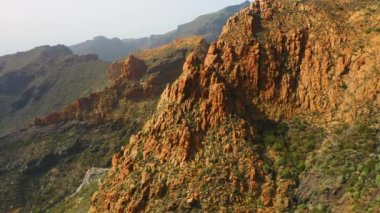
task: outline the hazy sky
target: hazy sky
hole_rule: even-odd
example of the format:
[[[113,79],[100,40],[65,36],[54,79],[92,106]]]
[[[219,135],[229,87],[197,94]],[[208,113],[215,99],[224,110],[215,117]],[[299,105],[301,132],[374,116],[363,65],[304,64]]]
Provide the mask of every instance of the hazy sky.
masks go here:
[[[174,29],[179,25],[190,21],[200,15],[216,11],[230,5],[239,4],[245,0],[1,0],[0,11],[0,55],[31,49],[33,47],[47,44],[51,45],[60,44],[72,45],[90,39],[98,35],[103,35],[108,37],[131,38],[163,33]]]

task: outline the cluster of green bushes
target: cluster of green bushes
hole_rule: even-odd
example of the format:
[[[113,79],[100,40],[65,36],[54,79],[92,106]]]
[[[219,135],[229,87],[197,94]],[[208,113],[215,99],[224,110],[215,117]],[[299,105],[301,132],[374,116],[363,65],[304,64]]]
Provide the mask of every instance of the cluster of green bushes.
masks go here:
[[[320,145],[324,137],[324,132],[321,128],[314,127],[298,119],[294,119],[288,123],[273,123],[267,122],[261,123],[260,127],[262,132],[262,140],[266,150],[273,150],[276,156],[272,157],[268,157],[265,161],[264,169],[274,168],[277,173],[278,177],[288,179],[295,178],[306,169],[305,160],[308,154],[310,153]]]
[[[380,149],[379,130],[374,127],[372,127],[370,123],[364,123],[350,126],[346,125],[338,127],[334,131],[331,145],[315,160],[315,165],[319,165],[317,171],[328,179],[337,179],[337,183],[343,188],[345,195],[355,203],[355,208],[365,208],[376,205],[379,207],[380,203],[374,204],[378,201],[372,197],[374,192],[380,187]]]

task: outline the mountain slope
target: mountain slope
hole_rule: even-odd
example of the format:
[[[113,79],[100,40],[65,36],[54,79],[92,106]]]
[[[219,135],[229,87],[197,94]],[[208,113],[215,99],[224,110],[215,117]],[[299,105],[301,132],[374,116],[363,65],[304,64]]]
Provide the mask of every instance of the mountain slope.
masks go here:
[[[194,52],[198,55],[204,55],[208,45],[201,37],[194,37],[175,41],[159,48],[147,50],[115,62],[108,68],[109,84],[104,89],[90,94],[75,101],[59,112],[39,117],[34,120],[35,125],[0,138],[0,212],[18,208],[23,211],[45,212],[59,204],[63,205],[66,198],[75,192],[87,170],[93,167],[109,167],[113,154],[119,150],[127,141],[130,136],[140,130],[145,121],[155,112],[159,96],[165,88],[166,84],[171,83],[181,75],[183,63],[189,52]],[[89,207],[82,206],[81,210]]]
[[[74,53],[79,55],[92,54],[97,54],[100,59],[107,61],[113,61],[121,58],[128,55],[133,52],[138,50],[150,48],[148,44],[149,40],[148,38],[122,40],[115,38],[109,39],[103,36],[98,36],[92,39],[69,47]]]
[[[197,18],[193,21],[189,23],[181,25],[175,30],[162,35],[154,35],[145,38],[129,39],[117,39],[119,38],[108,39],[102,36],[95,37],[93,40],[89,40],[72,46],[70,48],[74,53],[79,55],[88,54],[97,54],[101,60],[112,61],[128,55],[134,51],[157,47],[171,42],[179,38],[184,38],[194,36],[201,36],[209,42],[216,40],[228,18],[230,17],[243,8],[247,7],[249,3],[248,1],[239,5],[231,6],[214,13],[208,14]]]
[[[217,40],[221,32],[223,27],[228,19],[242,9],[249,6],[249,1],[245,1],[245,2],[239,5],[230,6],[223,9],[217,12],[200,16],[191,22],[181,25],[175,30],[162,35],[152,35],[149,39],[149,43],[151,47],[159,46],[169,42],[177,38],[181,38],[188,37],[196,35],[203,37],[206,41],[211,42]]]
[[[0,57],[0,64],[2,64],[0,71],[0,136],[20,128],[24,128],[28,126],[35,117],[59,110],[78,98],[98,89],[105,83],[107,62],[99,61],[95,55],[75,56],[66,46],[54,46],[56,47],[42,46],[26,52]]]
[[[362,210],[375,211],[379,209],[380,187],[379,177],[380,149],[379,115],[380,68],[378,63],[380,42],[379,27],[380,2],[374,0],[358,1],[349,0],[327,1],[260,0],[255,2],[228,21],[217,43],[212,44],[205,59],[192,54],[187,58],[182,76],[163,92],[156,112],[139,133],[131,137],[128,144],[113,158],[112,167],[106,180],[92,199],[90,212],[164,212],[171,211],[284,212],[297,210],[303,212],[353,212]]]

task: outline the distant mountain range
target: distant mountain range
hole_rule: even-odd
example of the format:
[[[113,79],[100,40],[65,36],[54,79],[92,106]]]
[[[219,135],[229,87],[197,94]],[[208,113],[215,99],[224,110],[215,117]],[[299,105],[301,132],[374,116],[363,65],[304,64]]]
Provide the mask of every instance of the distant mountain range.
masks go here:
[[[31,122],[34,117],[46,114],[50,112],[60,110],[64,107],[80,97],[88,94],[97,88],[105,85],[106,77],[106,71],[109,64],[110,63],[98,60],[96,55],[88,55],[78,56],[73,54],[70,49],[62,45],[56,46],[46,46],[38,47],[29,51],[0,57],[0,135],[19,128],[24,128]]]
[[[135,52],[110,64],[101,60],[94,54],[77,56],[66,46],[40,47],[27,52],[0,57],[0,213],[5,212],[204,212],[377,212],[380,206],[380,57],[380,4],[378,0],[357,1],[337,0],[333,1],[295,0],[256,0],[227,21],[216,43],[208,44],[204,38],[212,41],[218,31],[204,23],[214,23],[210,16],[200,17],[194,26],[185,25],[166,35],[128,41]],[[119,42],[98,36],[97,41],[106,41],[99,47],[113,54],[129,54],[121,47],[112,51],[105,42]],[[183,36],[197,32],[202,36],[182,38],[156,48],[141,50]],[[30,126],[2,136],[1,132],[28,125]],[[199,33],[202,25],[206,31]]]
[[[92,40],[89,40],[69,47],[76,55],[97,54],[100,59],[107,61],[113,61],[129,54],[135,51],[150,48],[154,48],[169,43],[174,40],[179,38],[190,37],[198,34],[209,42],[216,40],[220,34],[228,18],[249,5],[249,0],[241,4],[227,7],[217,12],[201,16],[192,21],[192,22],[181,25],[175,30],[161,35],[153,35],[149,37],[130,39],[123,39],[115,38],[109,39],[103,36],[96,37]]]
[[[216,40],[228,18],[248,5],[248,1],[240,5],[228,7],[218,12],[202,16],[189,23],[180,26],[175,30],[162,35],[153,35],[149,37],[134,39],[110,39],[100,36],[88,41],[69,47],[62,45],[37,47],[28,51],[7,55],[0,57],[0,157],[0,208],[0,212],[6,212],[15,207],[19,207],[40,212],[52,207],[74,192],[86,171],[92,167],[110,167],[111,156],[127,142],[126,138],[140,130],[142,126],[155,110],[159,97],[167,84],[171,83],[181,75],[185,58],[192,52],[202,58],[207,51],[208,42]],[[143,74],[136,79],[134,73],[138,67]],[[62,122],[56,125],[45,125],[57,120],[57,115]],[[112,64],[108,62],[124,57]],[[135,56],[125,57],[136,51]],[[69,173],[74,174],[69,176],[63,175]],[[53,174],[49,171],[59,171]],[[89,203],[83,206],[89,208]],[[191,38],[183,38],[198,35]],[[72,134],[72,138],[66,136]]]
[[[228,7],[217,12],[201,16],[189,23],[181,25],[175,30],[162,35],[153,35],[149,37],[133,39],[120,39],[116,38],[110,39],[100,36],[88,41],[69,47],[61,45],[55,46],[43,46],[27,51],[0,57],[0,136],[17,129],[27,127],[34,117],[44,115],[54,111],[58,111],[75,100],[92,92],[100,87],[105,85],[108,62],[124,57],[134,52],[157,47],[170,43],[177,39],[197,35],[209,42],[216,40],[220,34],[227,19],[249,4],[249,0],[241,4]]]

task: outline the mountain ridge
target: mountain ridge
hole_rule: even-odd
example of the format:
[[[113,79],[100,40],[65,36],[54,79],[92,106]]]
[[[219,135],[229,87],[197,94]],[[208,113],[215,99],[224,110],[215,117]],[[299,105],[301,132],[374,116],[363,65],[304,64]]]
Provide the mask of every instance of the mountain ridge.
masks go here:
[[[360,48],[347,54],[342,53],[348,47],[352,47],[361,38],[368,36],[366,26],[357,24],[365,19],[378,20],[380,7],[377,1],[358,2],[354,1],[343,1],[333,2],[261,0],[253,3],[228,21],[218,41],[211,44],[205,59],[190,55],[185,63],[183,75],[163,92],[156,112],[139,133],[131,137],[129,142],[113,159],[112,167],[107,178],[92,198],[90,212],[213,211],[256,211],[261,212],[284,211],[334,211],[351,212],[362,208],[375,210],[379,205],[372,198],[379,195],[375,166],[380,152],[378,140],[379,112],[378,93],[380,89],[377,59],[379,42],[362,41]],[[357,174],[355,169],[349,170],[344,158],[364,162]],[[353,125],[347,132],[329,129],[329,125],[335,122],[342,125]],[[327,156],[339,153],[334,160],[335,168],[327,169],[314,162],[330,165]],[[329,185],[339,176],[333,170],[346,174],[338,184]],[[358,11],[367,11],[369,7],[374,7],[365,16],[358,19]],[[344,136],[354,135],[361,131],[356,141]],[[332,149],[330,144],[344,143],[345,139],[348,143]],[[356,146],[364,147],[355,151],[356,155],[349,153]],[[350,22],[345,24],[338,19],[339,15]],[[372,39],[378,41],[379,34],[371,34]],[[329,136],[346,138],[341,140],[329,139]],[[314,186],[310,179],[323,184]],[[356,183],[359,178],[366,187]],[[353,26],[357,27],[355,34],[351,30]],[[368,171],[361,175],[364,167]],[[314,174],[314,170],[324,175]],[[327,193],[336,193],[335,197]]]
[[[190,23],[179,25],[177,29],[161,35],[152,35],[148,37],[129,39],[122,39],[116,38],[108,39],[103,36],[98,36],[93,39],[74,45],[70,46],[71,50],[76,54],[80,55],[85,54],[97,54],[102,59],[108,61],[112,61],[128,55],[135,51],[153,48],[169,43],[175,39],[196,36],[202,36],[208,42],[216,40],[220,33],[221,29],[229,17],[233,15],[241,9],[248,6],[249,1],[246,1],[240,5],[230,6],[217,12],[200,16]]]
[[[57,112],[37,117],[29,128],[0,138],[0,212],[18,208],[22,211],[123,212],[360,212],[376,212],[380,207],[380,67],[379,63],[380,31],[380,3],[376,0],[338,0],[333,2],[329,0],[257,0],[228,20],[217,41],[208,45],[202,37],[185,38],[157,48],[140,51],[112,63],[107,71],[108,83],[104,89],[83,96]],[[93,184],[71,197],[81,182],[87,170],[93,167],[102,168],[112,166],[100,186]]]
[[[29,51],[0,57],[0,64],[2,64],[0,71],[0,135],[21,128],[27,127],[33,118],[62,108],[79,97],[99,88],[105,81],[107,62],[99,61],[96,55],[88,55],[78,56],[74,55],[70,49],[62,45],[55,46],[44,46],[38,47]]]
[[[29,127],[0,137],[0,196],[0,211],[6,212],[19,208],[23,211],[49,211],[60,204],[65,204],[65,199],[72,195],[79,186],[87,170],[93,167],[100,168],[109,167],[113,154],[123,146],[128,138],[139,130],[146,119],[150,117],[155,110],[159,96],[167,83],[171,83],[181,74],[184,61],[189,52],[194,51],[204,55],[208,45],[203,38],[196,37],[177,40],[161,47],[140,52],[115,62],[108,67],[107,76],[107,81],[104,88],[79,98],[62,108],[44,116],[37,116]],[[81,206],[82,210],[90,206]]]

